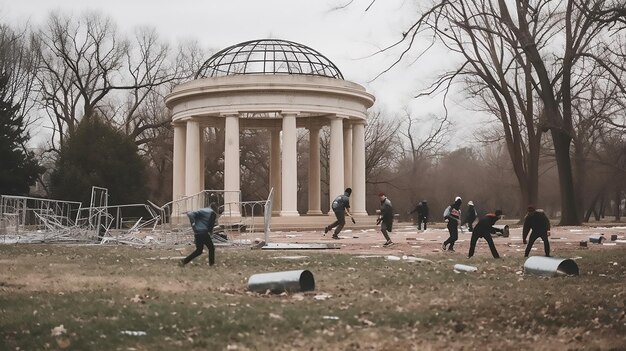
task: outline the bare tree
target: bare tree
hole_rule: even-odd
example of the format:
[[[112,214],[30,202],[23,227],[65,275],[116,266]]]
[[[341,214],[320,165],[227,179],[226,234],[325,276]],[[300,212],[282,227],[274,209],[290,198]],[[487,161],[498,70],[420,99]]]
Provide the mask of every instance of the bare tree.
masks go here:
[[[16,116],[24,119],[25,125],[27,127],[36,121],[31,115],[35,101],[33,91],[33,86],[35,81],[36,69],[39,61],[39,57],[36,51],[32,49],[32,44],[29,40],[29,28],[15,30],[4,24],[0,24],[0,71],[4,74],[7,79],[5,90],[6,94],[5,98],[19,106]]]
[[[503,119],[504,133],[518,178],[522,183],[524,178],[519,176],[522,163],[514,161],[524,154],[517,130],[515,115],[522,110],[528,137],[532,125],[535,133],[549,130],[552,137],[558,169],[562,211],[561,225],[580,224],[576,203],[576,190],[573,179],[570,150],[574,129],[572,114],[572,81],[582,57],[588,57],[599,63],[609,77],[615,77],[621,66],[615,65],[609,56],[597,56],[597,52],[609,52],[610,43],[606,38],[609,32],[624,25],[626,3],[607,0],[569,0],[556,3],[548,0],[525,1],[487,0],[442,0],[426,8],[398,42],[382,50],[386,51],[396,47],[404,47],[396,62],[400,62],[413,47],[422,32],[429,31],[453,52],[462,54],[467,59],[457,69],[442,76],[431,88],[430,92],[447,87],[455,77],[467,74],[468,68],[474,83],[479,80],[482,89],[491,91],[490,97],[495,99],[500,118],[508,115],[508,121]],[[532,94],[537,94],[543,104],[540,124],[529,123],[533,116]],[[522,85],[504,78],[511,69],[520,71]],[[528,140],[529,151],[531,146],[536,147],[541,143],[534,138]],[[515,90],[525,94],[513,94],[511,87],[525,87]],[[535,160],[526,165],[533,167]]]

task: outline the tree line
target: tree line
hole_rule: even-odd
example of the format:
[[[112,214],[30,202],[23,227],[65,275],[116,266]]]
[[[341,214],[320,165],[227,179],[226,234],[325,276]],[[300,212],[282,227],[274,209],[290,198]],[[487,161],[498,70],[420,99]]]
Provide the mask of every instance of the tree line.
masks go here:
[[[521,216],[530,202],[561,218],[561,224],[571,225],[613,214],[618,221],[623,212],[626,181],[626,127],[624,73],[626,5],[612,1],[471,1],[440,1],[416,4],[416,20],[397,42],[381,51],[398,55],[395,65],[417,50],[438,45],[459,58],[458,64],[443,73],[415,97],[445,92],[460,84],[472,106],[492,118],[493,123],[478,127],[471,144],[451,148],[451,140],[461,128],[448,113],[420,116],[406,108],[400,113],[370,110],[366,132],[367,209],[371,212],[377,208],[377,192],[386,191],[398,213],[407,218],[417,201],[428,200],[434,219],[458,195],[473,202],[485,212],[499,207],[512,216]],[[25,195],[36,178],[44,188],[42,196],[84,201],[92,184],[112,188],[110,203],[152,201],[161,204],[171,199],[173,131],[163,97],[176,85],[191,78],[211,52],[192,40],[173,46],[161,39],[154,28],[141,27],[130,33],[121,33],[109,17],[92,13],[76,17],[52,12],[44,24],[20,28],[0,24],[0,118],[2,165],[0,172],[0,193]],[[243,199],[265,198],[269,192],[269,135],[266,131],[246,130],[241,135],[242,193]],[[208,127],[205,132],[205,189],[222,189],[224,130]],[[299,134],[298,210],[306,213],[307,195],[308,133],[303,130]],[[328,193],[329,130],[322,130],[322,194]],[[41,143],[37,157],[26,147],[30,134],[49,129],[51,135]],[[327,209],[330,198],[322,198],[322,207]],[[434,45],[417,45],[427,39]],[[24,175],[16,170],[30,170]]]

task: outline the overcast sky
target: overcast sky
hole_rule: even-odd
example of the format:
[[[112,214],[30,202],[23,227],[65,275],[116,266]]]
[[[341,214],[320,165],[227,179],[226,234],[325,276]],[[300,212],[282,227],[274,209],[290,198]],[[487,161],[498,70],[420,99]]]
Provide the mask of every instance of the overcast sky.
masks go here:
[[[346,79],[362,85],[377,98],[375,108],[399,114],[408,107],[416,117],[423,117],[430,113],[442,114],[443,109],[437,99],[413,99],[415,94],[430,83],[450,62],[450,56],[440,50],[430,52],[413,63],[410,58],[383,75],[371,81],[398,57],[392,54],[371,55],[379,49],[395,42],[416,16],[414,1],[398,0],[377,0],[369,10],[365,10],[372,0],[355,0],[345,9],[335,9],[349,0],[230,0],[226,1],[188,0],[0,0],[0,21],[12,24],[28,21],[35,25],[42,24],[51,11],[77,15],[87,11],[98,11],[113,18],[123,32],[130,32],[138,26],[153,26],[161,36],[173,44],[180,40],[193,39],[199,41],[204,48],[213,52],[231,45],[250,40],[266,38],[285,39],[306,45],[318,51],[335,63]],[[464,98],[459,93],[449,106],[452,120],[460,127],[480,124],[479,117],[459,104]],[[463,128],[464,132],[457,133],[455,145],[471,142],[471,128]]]

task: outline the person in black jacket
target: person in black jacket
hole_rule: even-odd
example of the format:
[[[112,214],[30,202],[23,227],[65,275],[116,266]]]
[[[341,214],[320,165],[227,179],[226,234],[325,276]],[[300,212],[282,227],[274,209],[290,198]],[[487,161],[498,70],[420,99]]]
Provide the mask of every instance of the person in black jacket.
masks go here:
[[[417,213],[417,229],[421,231],[422,224],[423,222],[424,230],[428,229],[427,228],[427,224],[429,215],[429,210],[428,205],[426,200],[423,200],[417,204],[414,210],[410,212],[410,214],[415,213]]]
[[[464,220],[461,224],[462,227],[465,224],[467,224],[468,229],[469,233],[473,231],[473,224],[477,217],[477,213],[475,209],[474,205],[472,201],[469,201],[468,204],[467,214]]]
[[[525,252],[525,256],[527,258],[536,239],[540,238],[543,240],[544,246],[545,256],[550,257],[550,245],[547,237],[550,236],[551,225],[549,219],[543,211],[539,209],[536,210],[533,205],[529,205],[527,209],[527,214],[524,221],[523,232],[523,243],[527,245]],[[532,229],[528,243],[527,241],[527,236]]]
[[[477,224],[472,233],[469,251],[468,258],[471,258],[474,254],[475,249],[477,241],[480,237],[484,238],[487,242],[490,248],[492,254],[494,258],[500,258],[492,238],[490,234],[497,232],[501,232],[504,230],[492,226],[502,217],[502,210],[496,210],[494,214],[488,214],[480,218]]]
[[[346,214],[351,217],[351,215],[349,211],[350,207],[349,198],[352,192],[352,188],[347,188],[343,194],[338,196],[332,203],[331,207],[336,217],[336,221],[331,224],[324,229],[324,235],[332,229],[336,228],[332,237],[334,239],[339,239],[338,235],[344,227],[345,223],[345,218]]]
[[[379,193],[380,203],[380,214],[378,218],[376,223],[381,225],[380,229],[387,242],[382,246],[386,247],[393,244],[388,234],[388,231],[391,232],[393,223],[393,210],[392,205],[390,201],[383,192]]]
[[[217,217],[217,206],[215,203],[211,203],[209,208],[202,208],[196,211],[191,211],[187,212],[194,234],[194,239],[196,250],[189,255],[179,263],[180,266],[184,266],[192,260],[203,253],[203,248],[205,245],[208,249],[208,255],[209,265],[212,266],[215,264],[215,248],[211,236]]]
[[[444,241],[442,245],[442,250],[444,251],[448,250],[449,251],[454,252],[454,245],[458,238],[458,228],[461,216],[461,212],[460,208],[462,203],[462,198],[457,196],[455,199],[455,202],[448,206],[444,212],[444,220],[447,221],[447,228],[449,232],[449,238]]]

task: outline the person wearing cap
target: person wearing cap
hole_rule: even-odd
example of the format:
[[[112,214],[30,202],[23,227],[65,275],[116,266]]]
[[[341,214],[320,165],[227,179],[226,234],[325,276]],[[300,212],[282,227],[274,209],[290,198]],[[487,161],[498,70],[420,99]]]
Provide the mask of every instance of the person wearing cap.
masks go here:
[[[543,239],[545,256],[550,257],[550,245],[548,239],[550,233],[551,225],[549,220],[545,213],[540,209],[535,209],[534,205],[529,205],[527,209],[527,214],[524,220],[523,231],[523,243],[527,245],[525,252],[525,257],[528,257],[534,242],[539,238]],[[528,243],[527,241],[527,236],[532,229]]]
[[[443,216],[445,221],[447,221],[447,228],[449,232],[449,238],[444,241],[442,245],[442,250],[444,251],[448,250],[449,251],[454,252],[454,245],[458,238],[458,227],[460,222],[461,214],[461,207],[462,201],[461,197],[457,196],[452,204],[448,206],[444,212]]]
[[[500,258],[492,238],[491,234],[498,232],[503,232],[503,229],[493,227],[498,220],[502,218],[502,210],[496,210],[495,213],[490,213],[480,218],[477,224],[472,233],[469,251],[468,258],[471,258],[474,254],[476,245],[479,238],[484,238],[487,242],[494,258]]]
[[[461,225],[462,226],[467,223],[468,231],[470,232],[474,231],[473,230],[473,224],[475,220],[477,217],[477,213],[475,209],[474,204],[472,201],[468,201],[468,204],[467,215]]]
[[[331,224],[324,229],[324,235],[330,231],[331,229],[336,228],[332,237],[334,239],[339,239],[338,235],[341,231],[345,225],[345,218],[346,214],[351,217],[351,215],[349,211],[350,207],[349,198],[352,192],[352,188],[346,188],[344,194],[337,196],[333,202],[332,201],[331,207],[336,217],[336,221]]]
[[[387,247],[393,244],[388,234],[388,231],[392,231],[393,219],[393,210],[391,202],[382,191],[379,193],[380,203],[380,213],[376,223],[377,225],[380,224],[380,229],[386,241],[383,247]]]

